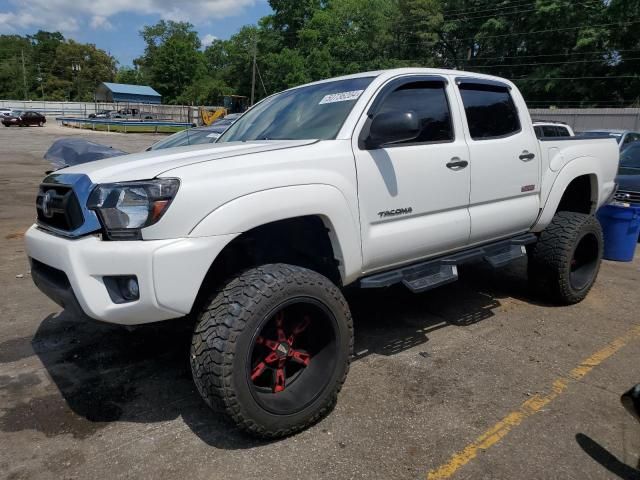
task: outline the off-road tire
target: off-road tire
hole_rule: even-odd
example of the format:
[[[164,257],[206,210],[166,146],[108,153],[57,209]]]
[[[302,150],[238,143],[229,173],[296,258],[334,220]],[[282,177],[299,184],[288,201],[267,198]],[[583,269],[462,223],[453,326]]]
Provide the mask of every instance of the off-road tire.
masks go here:
[[[285,264],[270,264],[247,270],[231,280],[215,293],[199,315],[192,339],[190,362],[194,381],[199,392],[207,404],[214,410],[223,412],[242,430],[257,437],[276,438],[291,435],[312,425],[329,413],[334,406],[348,371],[353,348],[353,325],[349,307],[341,292],[330,280],[312,270]],[[253,346],[253,341],[264,322],[266,316],[285,301],[305,296],[322,303],[335,318],[339,333],[336,342],[339,357],[326,386],[313,402],[300,411],[291,415],[275,415],[261,406],[251,394],[248,376],[248,352]]]
[[[528,269],[529,282],[533,289],[550,301],[563,305],[570,305],[582,301],[587,295],[595,282],[599,270],[603,252],[603,238],[600,224],[594,216],[572,212],[558,212],[545,230],[541,233],[537,242],[529,248]],[[576,282],[572,280],[572,265],[578,246],[588,242],[593,259],[582,281],[576,286]]]

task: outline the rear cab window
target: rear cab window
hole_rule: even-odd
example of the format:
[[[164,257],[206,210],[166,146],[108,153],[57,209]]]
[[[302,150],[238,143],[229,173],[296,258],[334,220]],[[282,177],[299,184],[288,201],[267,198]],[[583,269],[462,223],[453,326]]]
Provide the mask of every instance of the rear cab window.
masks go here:
[[[478,141],[507,137],[520,132],[521,126],[518,112],[507,85],[503,86],[496,82],[486,82],[482,80],[465,79],[464,81],[458,81],[458,86],[462,100],[469,131],[472,139]]]

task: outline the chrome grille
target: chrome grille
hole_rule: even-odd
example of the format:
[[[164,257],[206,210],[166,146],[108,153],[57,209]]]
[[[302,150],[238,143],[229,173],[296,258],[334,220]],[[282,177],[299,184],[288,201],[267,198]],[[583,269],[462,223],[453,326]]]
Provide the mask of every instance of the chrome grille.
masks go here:
[[[640,192],[631,191],[627,190],[618,190],[615,195],[615,199],[618,201],[632,203],[640,203]]]
[[[84,220],[81,208],[76,195],[71,187],[66,185],[52,184],[43,183],[40,187],[36,200],[36,204],[38,224],[44,227],[50,227],[54,229],[69,232],[76,230],[83,224]]]

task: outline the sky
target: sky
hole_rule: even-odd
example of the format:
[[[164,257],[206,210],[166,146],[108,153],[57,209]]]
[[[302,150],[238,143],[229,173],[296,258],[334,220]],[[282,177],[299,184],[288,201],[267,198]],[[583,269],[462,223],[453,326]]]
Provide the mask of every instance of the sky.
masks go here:
[[[161,19],[192,22],[205,45],[215,38],[227,39],[244,25],[253,24],[261,17],[272,12],[266,0],[192,0],[188,1],[172,0],[0,0],[0,34],[32,34],[39,30],[60,31],[67,37],[83,43],[92,43],[114,56],[122,66],[132,65],[133,59],[141,55],[144,49],[144,44],[138,33],[143,26],[153,24]]]

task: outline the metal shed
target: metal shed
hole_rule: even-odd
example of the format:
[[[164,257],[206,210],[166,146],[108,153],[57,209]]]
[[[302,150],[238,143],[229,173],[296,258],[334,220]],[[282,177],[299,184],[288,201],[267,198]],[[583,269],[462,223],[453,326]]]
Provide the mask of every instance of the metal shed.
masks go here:
[[[95,98],[97,102],[118,103],[161,104],[161,95],[149,86],[123,84],[104,82],[97,87],[95,94]]]

